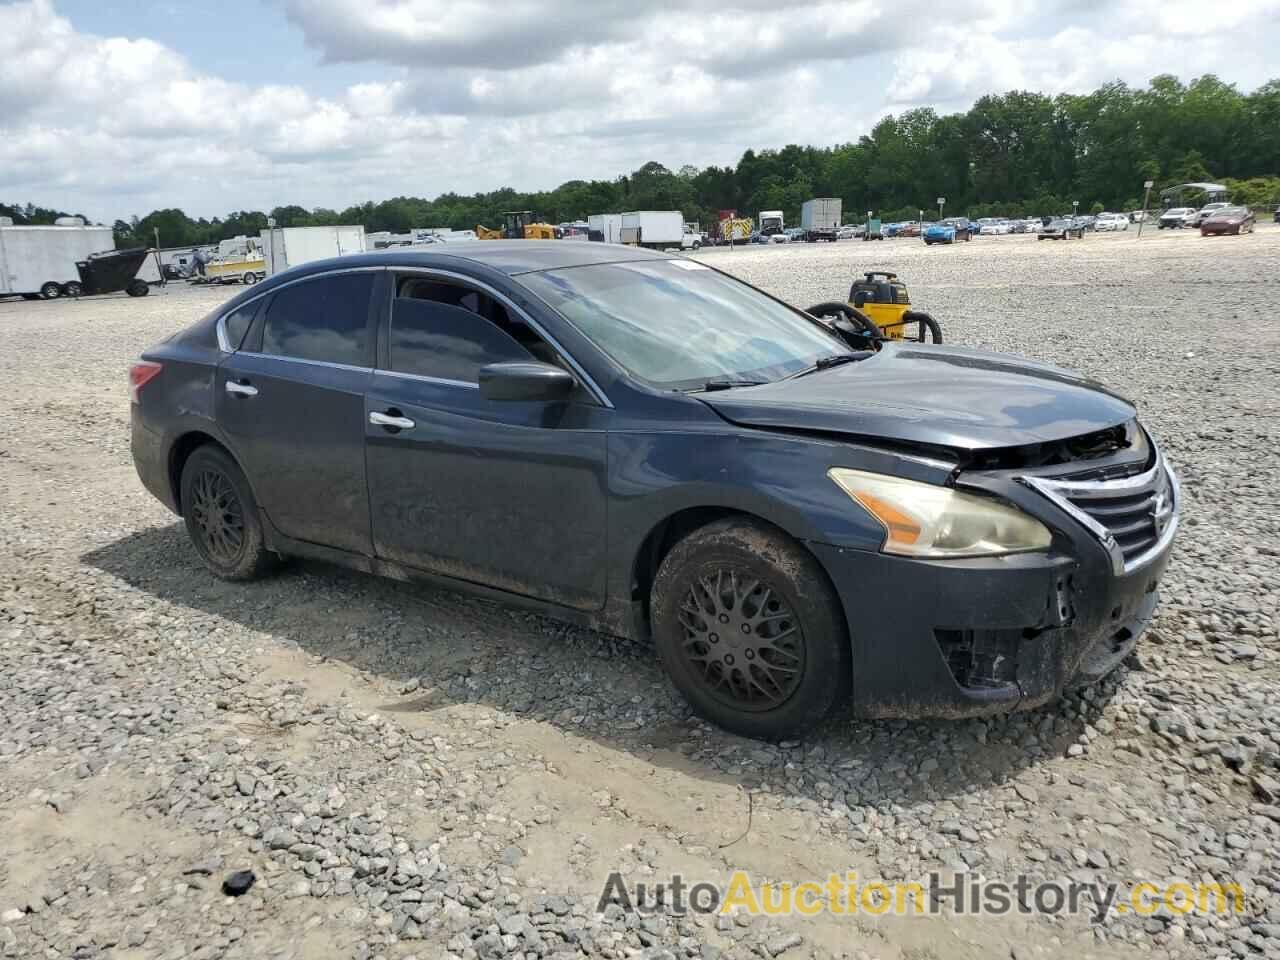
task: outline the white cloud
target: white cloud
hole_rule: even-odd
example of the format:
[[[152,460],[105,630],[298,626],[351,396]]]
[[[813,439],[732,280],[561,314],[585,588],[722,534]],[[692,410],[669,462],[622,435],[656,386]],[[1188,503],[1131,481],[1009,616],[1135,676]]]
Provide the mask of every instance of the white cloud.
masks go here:
[[[320,95],[304,83],[248,82],[198,69],[182,53],[142,36],[100,37],[82,32],[48,0],[0,4],[0,196],[83,210],[104,219],[171,205],[200,216],[290,202],[340,207],[372,197],[552,185],[569,178],[612,177],[656,158],[670,165],[732,163],[746,147],[849,141],[865,131],[886,111],[925,105],[956,111],[983,94],[1013,89],[1082,93],[1115,78],[1139,85],[1158,73],[1216,73],[1249,89],[1274,74],[1273,51],[1280,37],[1280,0],[1240,0],[1216,10],[1193,0],[929,0],[724,0],[700,7],[683,0],[276,0],[276,9],[318,53],[321,65],[294,74],[314,81],[332,63],[361,63],[362,82]]]

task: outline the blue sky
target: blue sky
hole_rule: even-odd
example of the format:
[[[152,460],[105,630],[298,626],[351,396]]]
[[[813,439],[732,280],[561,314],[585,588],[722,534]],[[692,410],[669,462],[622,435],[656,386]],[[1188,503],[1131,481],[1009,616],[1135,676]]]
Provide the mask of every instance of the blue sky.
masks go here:
[[[655,158],[672,166],[734,163],[745,148],[855,140],[886,113],[927,105],[943,112],[965,109],[982,94],[1018,89],[1083,93],[1116,78],[1137,86],[1165,71],[1187,79],[1210,71],[1248,91],[1280,72],[1280,0],[1236,0],[1207,12],[1201,0],[882,0],[723,0],[701,5],[682,0],[227,0],[211,3],[0,0],[0,199],[73,209],[105,221],[175,205],[198,217],[293,203],[337,208],[392,196],[550,187],[568,179],[617,176]]]

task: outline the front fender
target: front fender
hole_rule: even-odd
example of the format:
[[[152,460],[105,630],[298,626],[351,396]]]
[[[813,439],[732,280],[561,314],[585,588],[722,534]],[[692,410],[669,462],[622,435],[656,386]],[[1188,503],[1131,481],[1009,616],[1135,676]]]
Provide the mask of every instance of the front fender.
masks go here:
[[[827,470],[839,465],[937,483],[946,483],[955,465],[834,439],[728,427],[708,432],[611,432],[609,446],[611,596],[619,589],[629,594],[631,573],[637,553],[649,534],[666,519],[689,508],[723,508],[749,513],[775,525],[797,540],[814,541],[857,550],[877,551],[885,538],[882,525],[827,477]]]

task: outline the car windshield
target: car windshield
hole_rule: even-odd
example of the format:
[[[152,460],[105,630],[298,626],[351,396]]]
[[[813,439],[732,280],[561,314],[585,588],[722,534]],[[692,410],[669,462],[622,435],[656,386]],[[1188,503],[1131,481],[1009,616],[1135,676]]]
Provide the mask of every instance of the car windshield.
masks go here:
[[[582,266],[522,275],[519,281],[562,315],[632,376],[666,389],[699,389],[711,381],[773,381],[812,366],[817,359],[850,350],[847,344],[805,316],[734,279],[693,260],[675,259]]]
[[[1213,211],[1213,216],[1218,217],[1238,217],[1247,215],[1247,209],[1239,207],[1225,207]]]

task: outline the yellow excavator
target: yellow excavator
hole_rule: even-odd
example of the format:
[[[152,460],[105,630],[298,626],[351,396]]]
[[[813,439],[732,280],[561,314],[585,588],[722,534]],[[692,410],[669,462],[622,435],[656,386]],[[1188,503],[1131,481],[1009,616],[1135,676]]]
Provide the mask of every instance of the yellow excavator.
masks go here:
[[[555,227],[541,220],[530,211],[504,212],[504,227],[500,229],[492,229],[480,224],[475,227],[477,238],[484,240],[509,239],[556,239]]]

